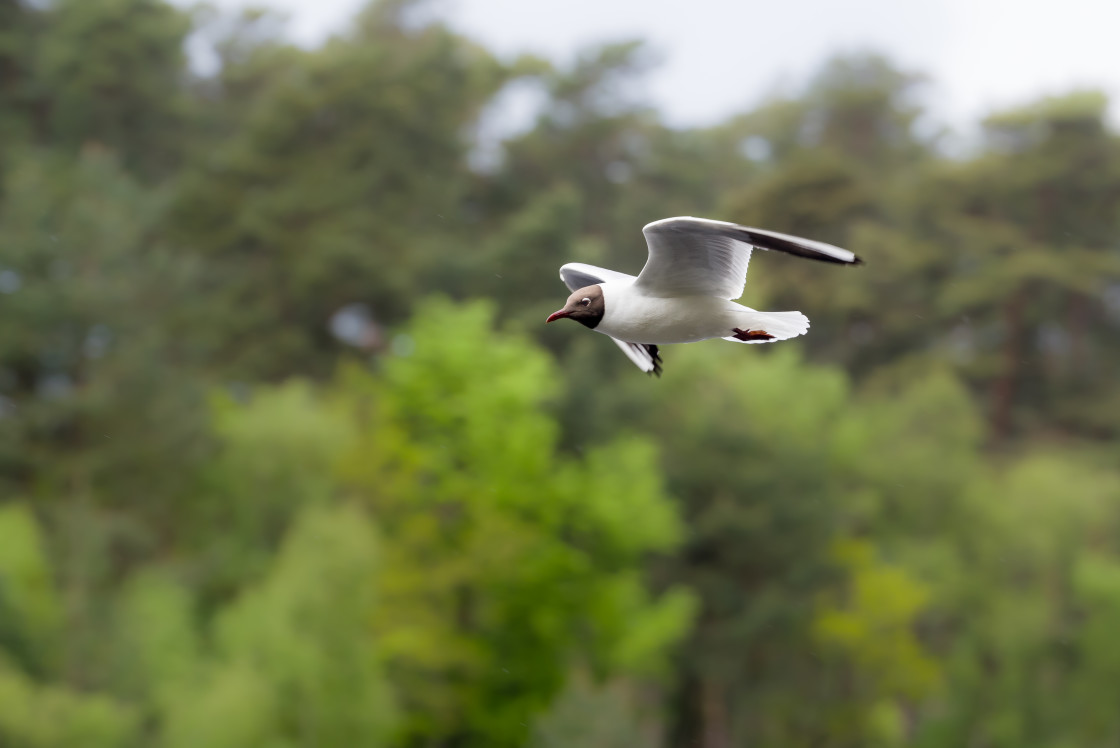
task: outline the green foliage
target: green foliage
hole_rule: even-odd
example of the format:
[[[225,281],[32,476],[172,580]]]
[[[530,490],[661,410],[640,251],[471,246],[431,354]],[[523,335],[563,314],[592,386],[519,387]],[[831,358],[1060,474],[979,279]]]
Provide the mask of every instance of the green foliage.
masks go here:
[[[564,692],[556,699],[549,711],[535,721],[531,738],[526,745],[532,748],[557,748],[577,745],[589,748],[624,748],[637,745],[654,747],[662,744],[654,713],[642,704],[644,694],[630,682],[618,681],[597,686],[580,673],[573,673]]]
[[[62,641],[61,606],[43,545],[39,525],[24,505],[10,504],[0,508],[0,741],[32,748],[61,748],[79,743],[107,748],[128,744],[137,727],[135,710],[107,696],[86,693],[50,682],[47,678],[56,663],[51,651]]]
[[[179,184],[170,220],[182,245],[221,268],[211,280],[218,303],[205,321],[227,341],[227,369],[242,377],[275,377],[294,370],[324,372],[331,348],[324,321],[338,308],[356,300],[370,303],[379,319],[399,320],[408,309],[408,296],[432,273],[441,273],[438,261],[446,247],[462,240],[455,231],[464,228],[458,204],[466,187],[464,132],[506,73],[485,51],[438,25],[413,34],[398,26],[394,14],[374,3],[349,34],[316,51],[286,55],[278,73],[265,82],[237,131],[188,169]],[[274,55],[277,51],[265,46],[258,55]]]
[[[42,674],[51,663],[47,644],[61,632],[61,611],[38,525],[26,506],[15,503],[0,507],[0,648],[27,672]]]
[[[0,737],[7,743],[35,748],[63,748],[77,744],[98,748],[114,748],[130,743],[137,730],[137,720],[130,709],[103,696],[83,694],[73,690],[50,685],[40,686],[23,674],[0,663]]]
[[[11,1],[0,4],[0,80],[5,81],[0,87],[0,178],[8,159],[25,147],[30,138],[33,127],[33,114],[35,85],[32,79],[34,44],[39,28],[37,14],[23,3]]]
[[[164,173],[172,166],[183,139],[174,137],[174,133],[182,128],[185,102],[179,85],[187,67],[182,44],[190,29],[189,15],[160,0],[57,0],[51,3],[44,20],[52,30],[40,39],[35,62],[36,84],[50,96],[43,104],[47,111],[43,135],[48,141],[73,153],[92,143],[112,148],[133,171],[146,175]]]
[[[116,667],[116,679],[122,692],[141,700],[149,698],[153,704],[163,707],[174,703],[177,696],[176,686],[198,676],[203,652],[202,634],[198,631],[196,603],[189,588],[178,582],[164,570],[146,568],[123,586],[119,593],[113,616],[118,648]]]
[[[295,513],[304,507],[326,503],[333,496],[334,483],[329,472],[339,453],[352,442],[354,429],[342,414],[322,407],[307,383],[292,382],[280,387],[253,393],[247,403],[239,403],[226,392],[212,397],[212,414],[215,436],[225,445],[221,453],[204,468],[201,493],[193,498],[192,524],[179,530],[193,547],[201,549],[211,566],[208,594],[220,596],[228,594],[248,577],[263,572]],[[229,531],[214,539],[212,527],[224,527]]]
[[[376,546],[370,521],[355,509],[342,507],[332,510],[311,509],[297,519],[267,576],[219,613],[214,623],[215,659],[196,679],[180,682],[178,696],[167,705],[165,742],[167,746],[260,744],[335,746],[384,744],[394,721],[392,694],[381,673],[374,641],[367,628],[376,604],[370,577],[375,566]],[[185,688],[206,694],[199,702],[183,698]]]
[[[846,548],[845,533],[864,533],[890,522],[892,534],[918,536],[937,503],[950,497],[960,483],[943,479],[941,465],[909,458],[929,454],[931,445],[970,433],[970,409],[960,390],[935,377],[907,383],[890,401],[860,403],[840,371],[803,365],[789,348],[742,363],[735,349],[700,349],[676,354],[654,400],[641,410],[657,415],[644,423],[664,447],[670,488],[683,502],[691,531],[685,550],[664,573],[696,590],[701,597],[699,619],[680,668],[687,679],[680,697],[682,712],[698,720],[726,703],[733,714],[755,714],[749,722],[729,715],[720,728],[735,741],[772,745],[808,743],[825,735],[858,743],[860,735],[868,735],[875,711],[898,709],[927,697],[937,667],[909,629],[929,608],[921,579],[912,579],[906,568],[878,568],[857,555],[838,564],[831,548]],[[854,695],[845,682],[845,670],[866,683]],[[817,659],[822,647],[840,658],[835,666]],[[820,719],[805,720],[806,703]],[[975,445],[965,440],[961,452],[970,455]],[[807,693],[807,678],[818,683]],[[904,476],[908,491],[897,490]]]
[[[647,673],[659,670],[661,653],[684,632],[692,612],[691,597],[681,589],[651,599],[637,570],[646,551],[672,549],[682,532],[675,511],[663,495],[650,444],[630,438],[593,449],[578,463],[556,453],[556,425],[541,409],[556,393],[558,379],[546,356],[521,338],[491,334],[493,312],[489,305],[458,306],[437,300],[420,308],[406,331],[409,353],[386,359],[379,382],[353,368],[342,375],[340,393],[345,412],[366,412],[369,420],[340,469],[350,490],[367,496],[385,536],[384,607],[376,626],[396,682],[404,684],[414,735],[462,741],[466,745],[519,745],[525,740],[527,721],[558,693],[574,653],[600,673]],[[447,335],[448,320],[454,320],[454,335]]]
[[[633,94],[651,58],[638,40],[588,47],[562,66],[528,56],[504,61],[441,22],[418,0],[376,0],[318,49],[294,47],[274,13],[181,9],[164,0],[0,1],[0,744],[25,746],[661,746],[1111,746],[1120,732],[1116,685],[1120,670],[1120,473],[1117,469],[1120,145],[1102,94],[1080,90],[986,117],[973,152],[946,159],[917,97],[923,78],[873,55],[837,56],[806,82],[710,129],[671,129]],[[744,304],[802,310],[814,321],[809,335],[779,346],[665,347],[665,377],[644,378],[602,338],[578,327],[539,324],[564,294],[554,268],[571,259],[638,272],[644,222],[676,214],[710,215],[838,242],[859,251],[867,266],[847,270],[756,252]],[[480,153],[507,92],[533,91],[543,102],[530,129]],[[203,76],[187,69],[183,41],[212,45],[221,69]],[[339,334],[338,309],[368,308],[356,334]]]
[[[923,649],[914,632],[914,625],[929,603],[930,591],[903,569],[875,563],[872,550],[865,542],[848,540],[837,543],[833,549],[835,559],[850,576],[850,589],[844,591],[842,600],[823,600],[813,622],[813,637],[827,654],[841,661],[840,669],[849,683],[849,701],[822,715],[835,739],[857,742],[863,738],[890,744],[903,744],[901,702],[921,700],[932,692],[939,675],[937,664]]]
[[[190,336],[181,326],[186,316],[175,306],[191,276],[190,269],[159,246],[154,225],[160,214],[161,195],[143,191],[107,154],[92,153],[70,164],[43,153],[32,153],[12,166],[5,186],[8,197],[0,206],[0,272],[6,273],[10,290],[0,297],[0,379],[5,397],[21,418],[0,420],[0,464],[5,465],[0,484],[19,492],[50,493],[58,486],[78,484],[107,504],[136,489],[147,492],[151,508],[164,507],[182,480],[166,472],[162,456],[171,451],[188,461],[201,447],[201,386],[181,368],[194,359]]]

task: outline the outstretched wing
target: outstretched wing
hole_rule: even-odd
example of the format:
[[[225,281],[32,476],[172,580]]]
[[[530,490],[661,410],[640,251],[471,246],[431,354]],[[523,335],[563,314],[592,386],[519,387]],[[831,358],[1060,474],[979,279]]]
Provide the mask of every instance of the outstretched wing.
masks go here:
[[[861,260],[850,251],[821,242],[720,221],[690,217],[675,217],[652,222],[643,228],[649,251],[649,259],[634,283],[649,295],[664,296],[708,295],[728,299],[737,299],[742,295],[752,248],[779,251],[810,259],[841,264],[860,264]]]
[[[636,280],[634,276],[582,263],[568,263],[560,268],[560,277],[571,291],[599,283],[624,281],[632,283]],[[660,377],[662,370],[661,361],[657,345],[631,343],[608,336],[627,356],[636,365],[643,371]]]
[[[658,346],[653,344],[642,344],[630,343],[608,336],[627,356],[634,363],[644,372],[660,377],[662,372],[662,361],[659,354]]]
[[[583,263],[567,263],[560,268],[560,276],[571,292],[587,286],[608,282],[625,282],[632,283],[636,280],[635,276]]]

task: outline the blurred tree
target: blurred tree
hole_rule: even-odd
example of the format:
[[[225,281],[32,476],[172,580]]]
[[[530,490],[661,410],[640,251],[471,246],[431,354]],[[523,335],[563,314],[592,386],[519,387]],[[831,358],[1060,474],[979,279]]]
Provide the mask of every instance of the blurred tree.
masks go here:
[[[335,38],[319,51],[285,55],[264,51],[284,61],[234,136],[183,178],[172,214],[178,240],[208,264],[210,315],[203,323],[221,337],[217,359],[232,375],[251,378],[327,372],[338,350],[326,330],[330,314],[350,302],[367,301],[379,320],[398,320],[408,309],[411,295],[424,289],[423,276],[450,251],[463,248],[466,129],[506,74],[485,51],[437,23],[415,29],[398,23],[395,5],[372,4],[346,36]]]
[[[470,265],[476,275],[470,286],[472,292],[479,293],[501,300],[503,311],[529,329],[529,321],[537,322],[556,308],[556,297],[562,298],[564,288],[556,272],[541,273],[542,258],[558,267],[569,254],[587,259],[602,247],[580,235],[585,201],[571,184],[563,183],[551,189],[539,192],[534,200],[506,219],[499,230],[492,233]]]
[[[195,10],[196,27],[193,32],[198,44],[204,44],[220,65],[214,75],[191,77],[187,96],[193,101],[191,122],[195,129],[192,133],[190,155],[193,162],[206,163],[213,151],[236,137],[252,115],[253,110],[267,97],[268,92],[288,75],[297,75],[305,54],[284,36],[285,17],[281,13],[264,8],[248,7],[235,14],[220,13],[210,5]]]
[[[38,746],[233,745],[566,745],[1105,746],[1117,741],[1118,505],[1116,335],[1120,314],[1117,139],[1102,96],[1078,92],[989,117],[975,153],[947,159],[915,96],[922,79],[872,54],[837,57],[804,85],[710,129],[669,128],[635,92],[653,59],[638,41],[585,48],[569,66],[524,57],[504,62],[436,20],[419,0],[375,1],[318,50],[291,45],[276,15],[181,8],[158,0],[0,1],[0,744]],[[645,379],[601,337],[539,324],[564,293],[554,270],[575,259],[637,272],[644,260],[641,224],[677,214],[711,215],[827,239],[857,249],[869,263],[853,272],[760,253],[744,301],[756,307],[801,308],[814,320],[811,335],[775,350],[709,345],[669,350],[664,380]],[[480,154],[482,131],[516,89],[541,99],[533,126]],[[188,70],[182,42],[191,34],[212,45],[220,69],[203,76]],[[369,308],[361,335],[338,334],[335,311]],[[337,365],[349,356],[330,334],[374,357],[372,371]],[[419,301],[432,292],[492,298],[488,306]],[[557,353],[557,366],[525,338],[529,328]]]
[[[1034,429],[1043,411],[1049,411],[1053,422],[1083,433],[1112,428],[1098,419],[1099,403],[1118,397],[1113,378],[1102,376],[1100,367],[1110,362],[1116,323],[1107,310],[1106,292],[1120,280],[1120,263],[1115,254],[1118,211],[1120,207],[1120,143],[1104,126],[1105,99],[1097,94],[1077,94],[991,117],[985,124],[989,152],[974,162],[949,170],[947,180],[934,183],[951,213],[937,222],[939,240],[955,248],[953,274],[939,303],[943,314],[967,315],[986,345],[976,352],[970,374],[987,390],[992,432],[998,440]]]
[[[559,183],[570,183],[585,200],[589,212],[584,217],[583,228],[602,230],[609,220],[608,210],[616,201],[632,169],[631,163],[641,156],[645,132],[653,123],[648,109],[627,92],[630,81],[647,67],[649,62],[640,42],[625,42],[584,49],[571,69],[547,71],[541,81],[546,97],[533,131],[507,142],[501,170],[493,178],[490,196],[491,207],[499,215],[523,205],[526,198]]]
[[[192,474],[204,457],[207,444],[202,384],[194,377],[190,364],[197,361],[178,305],[190,269],[161,248],[155,227],[163,203],[158,192],[145,192],[105,153],[89,152],[73,163],[44,153],[27,154],[10,168],[0,212],[0,465],[0,502],[20,497],[32,502],[49,531],[46,537],[65,608],[68,633],[51,644],[52,674],[67,688],[97,688],[107,686],[105,638],[110,627],[105,602],[117,581],[133,565],[158,554],[181,520]]]
[[[72,164],[39,153],[15,163],[7,183],[8,198],[0,208],[0,403],[0,483],[5,489],[44,497],[71,492],[99,498],[107,507],[138,490],[145,492],[151,519],[165,511],[173,496],[180,495],[182,482],[173,469],[201,453],[201,390],[183,367],[195,359],[190,336],[181,328],[184,318],[175,305],[191,276],[191,269],[161,248],[155,226],[161,213],[161,195],[145,191],[119,169],[113,158],[95,150]],[[128,503],[128,511],[141,511],[143,507]]]
[[[738,143],[718,128],[710,132],[679,132],[662,126],[653,111],[632,92],[639,90],[638,79],[654,62],[648,50],[636,41],[585,48],[570,69],[551,70],[539,77],[545,99],[533,130],[505,142],[502,163],[487,182],[484,198],[487,214],[499,218],[521,214],[537,196],[567,189],[579,194],[583,207],[579,217],[579,232],[595,239],[604,263],[621,268],[640,269],[642,241],[639,229],[644,223],[675,213],[703,213],[714,208],[721,191],[742,180],[751,163],[738,151]],[[522,249],[524,260],[560,264],[556,253],[527,247]]]
[[[25,504],[0,505],[0,676],[0,743],[38,748],[63,748],[77,744],[100,748],[114,748],[129,744],[137,728],[136,714],[128,706],[102,694],[90,694],[55,682],[58,674],[56,653],[64,638],[62,606],[57,594],[39,525]]]
[[[900,348],[912,350],[916,327],[922,328],[919,315],[931,315],[930,284],[898,284],[899,274],[918,271],[931,248],[918,235],[899,230],[906,220],[906,198],[933,156],[934,139],[917,126],[922,114],[914,96],[922,77],[900,71],[878,55],[838,56],[825,64],[799,97],[778,98],[732,123],[762,171],[760,178],[736,187],[724,196],[719,210],[730,219],[857,248],[875,261],[848,273],[791,258],[763,256],[757,262],[777,270],[752,276],[746,297],[748,305],[804,310],[814,322],[805,343],[815,354],[861,373],[898,356]],[[827,315],[811,313],[813,308],[828,309]],[[884,309],[884,298],[898,306]]]
[[[690,618],[692,597],[678,589],[651,600],[643,582],[639,563],[648,552],[669,550],[679,539],[680,527],[672,505],[662,495],[650,444],[627,438],[588,451],[578,463],[555,454],[556,427],[539,409],[556,393],[555,379],[545,355],[519,338],[491,333],[492,312],[486,305],[458,306],[433,302],[421,308],[399,342],[401,354],[385,360],[380,382],[351,369],[336,392],[345,411],[360,414],[363,430],[340,470],[350,491],[365,496],[385,534],[381,613],[375,625],[409,718],[407,744],[514,746],[526,741],[529,721],[559,693],[571,665],[585,663],[599,676],[660,673],[665,647],[681,636]],[[452,319],[456,334],[445,334]],[[487,365],[476,365],[483,350]]]
[[[38,524],[26,505],[13,503],[0,506],[0,597],[0,647],[6,656],[7,663],[32,676],[41,677],[55,670],[58,663],[49,646],[61,632],[62,611]]]
[[[275,744],[332,747],[387,744],[395,716],[391,693],[378,661],[376,640],[369,636],[369,620],[377,612],[371,583],[375,562],[375,544],[370,520],[353,508],[308,510],[295,522],[267,576],[219,613],[215,623],[216,659],[193,678],[178,683],[165,707],[164,745],[171,748],[201,745],[232,746]]]
[[[0,4],[0,181],[2,181],[6,162],[27,143],[34,126],[37,113],[34,105],[33,54],[33,42],[41,33],[41,13],[19,0],[3,0]]]
[[[847,540],[833,545],[835,560],[850,573],[850,589],[826,597],[814,618],[812,636],[833,668],[825,677],[841,696],[814,716],[827,732],[829,742],[836,745],[897,745],[905,743],[908,730],[906,705],[919,701],[931,692],[939,676],[937,661],[924,651],[914,632],[914,625],[929,602],[929,590],[902,568],[876,563],[872,549],[866,542]]]
[[[928,144],[919,133],[916,124],[922,113],[914,94],[924,81],[923,76],[901,71],[879,54],[840,55],[827,62],[810,83],[804,98],[805,111],[798,134],[803,145],[840,152],[879,172],[921,160],[929,156]]]
[[[1114,703],[1115,689],[1098,690],[1101,675],[1111,671],[1115,648],[1097,639],[1109,619],[1109,578],[1116,574],[1115,538],[1120,479],[1113,468],[1106,471],[1079,457],[1053,452],[1028,457],[973,484],[965,496],[969,506],[968,521],[954,527],[952,563],[943,563],[934,594],[942,599],[936,638],[950,686],[927,711],[913,742],[920,746],[948,745],[973,740],[996,746],[1031,745],[1108,745],[1120,731],[1120,717],[1105,705]]]
[[[937,665],[905,631],[932,607],[932,596],[923,593],[922,574],[858,563],[830,551],[839,537],[867,535],[887,545],[887,559],[918,560],[929,522],[973,476],[977,429],[967,396],[959,386],[933,378],[915,381],[879,405],[856,402],[839,370],[802,366],[790,350],[757,356],[746,366],[738,346],[675,352],[672,370],[636,413],[612,413],[639,423],[663,445],[669,488],[682,500],[691,531],[685,551],[662,571],[664,577],[694,588],[702,599],[699,622],[679,663],[681,675],[675,742],[713,748],[748,743],[763,745],[812,744],[859,745],[881,729],[882,715],[916,707],[936,686]],[[858,625],[876,627],[884,620],[909,659],[894,659],[873,647],[889,645],[878,630],[861,644],[837,649],[843,666],[822,658],[820,637],[832,620],[860,621]],[[856,591],[854,618],[831,619],[820,607],[824,595],[843,600],[849,587]],[[947,474],[927,456],[948,438],[959,440],[959,460],[945,455],[957,472]],[[863,714],[841,726],[829,720],[845,713]]]
[[[528,748],[557,748],[576,745],[588,748],[628,748],[639,745],[648,748],[660,748],[664,743],[659,727],[662,721],[657,713],[659,704],[644,702],[641,691],[633,682],[621,680],[597,686],[589,681],[585,674],[577,672],[569,676],[565,691],[559,695],[549,710],[535,721],[531,738],[527,744]]]
[[[187,72],[183,43],[191,27],[190,15],[161,0],[53,0],[47,7],[43,21],[51,27],[37,45],[35,60],[35,84],[40,106],[46,110],[38,140],[74,154],[87,145],[97,144],[114,150],[132,173],[146,177],[166,176],[174,167],[188,137],[184,129],[186,113],[183,82]]]

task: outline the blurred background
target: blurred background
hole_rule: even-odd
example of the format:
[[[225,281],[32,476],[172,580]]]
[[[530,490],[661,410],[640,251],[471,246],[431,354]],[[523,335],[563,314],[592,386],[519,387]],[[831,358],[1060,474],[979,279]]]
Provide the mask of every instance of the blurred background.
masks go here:
[[[856,746],[1101,747],[1120,741],[1120,141],[1108,97],[1120,78],[1103,58],[1111,10],[1091,4],[935,4],[910,14],[867,0],[843,13],[805,2],[791,10],[697,1],[694,15],[626,2],[556,6],[489,2],[286,3],[296,14],[149,0],[0,0],[0,745],[34,748],[384,746],[388,748]],[[572,324],[542,325],[567,295],[556,268],[576,260],[636,273],[645,260],[642,224],[690,213],[793,233],[854,249],[867,265],[848,269],[758,252],[743,302],[757,309],[801,309],[814,323],[808,336],[774,346],[667,346],[663,379],[645,377],[605,339]]]

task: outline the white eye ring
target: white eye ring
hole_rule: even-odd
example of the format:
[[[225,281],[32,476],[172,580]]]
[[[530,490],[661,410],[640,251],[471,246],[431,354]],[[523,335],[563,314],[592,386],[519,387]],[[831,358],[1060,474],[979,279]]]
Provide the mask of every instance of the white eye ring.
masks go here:
[[[591,301],[590,298],[584,297],[586,298],[581,299],[580,303],[582,306],[586,306],[590,305]]]

